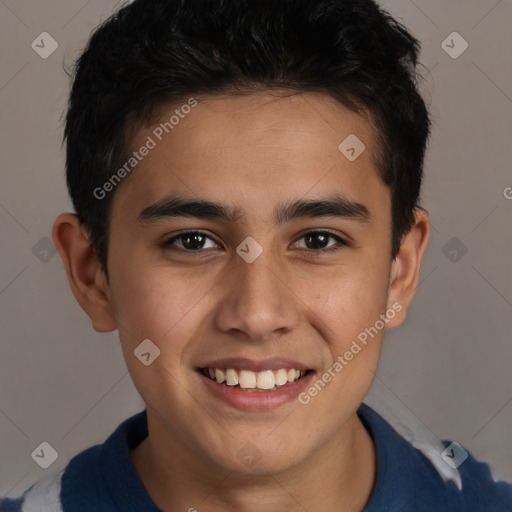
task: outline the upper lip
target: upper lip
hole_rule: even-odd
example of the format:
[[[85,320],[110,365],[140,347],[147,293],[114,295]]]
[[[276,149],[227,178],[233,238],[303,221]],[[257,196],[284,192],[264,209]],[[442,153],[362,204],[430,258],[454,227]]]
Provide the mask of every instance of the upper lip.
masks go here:
[[[214,360],[200,365],[199,368],[216,368],[221,369],[226,368],[245,370],[249,370],[254,372],[258,372],[266,370],[292,369],[305,370],[311,369],[310,367],[301,362],[286,358],[277,357],[257,360],[240,357],[236,358],[231,357]]]

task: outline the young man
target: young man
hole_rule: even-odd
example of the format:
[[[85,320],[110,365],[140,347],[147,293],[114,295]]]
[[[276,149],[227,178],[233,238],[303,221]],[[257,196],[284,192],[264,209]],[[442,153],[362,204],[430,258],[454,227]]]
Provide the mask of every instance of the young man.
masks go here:
[[[413,447],[363,402],[375,375],[385,330],[402,325],[418,285],[421,261],[429,236],[429,215],[419,205],[423,160],[429,129],[428,113],[414,83],[419,43],[371,0],[134,0],[95,32],[77,66],[66,123],[68,188],[77,214],[61,214],[54,223],[53,238],[65,265],[72,292],[98,332],[118,330],[127,366],[147,409],[122,423],[107,441],[76,455],[62,472],[43,479],[16,500],[3,500],[0,511],[129,512],[160,511],[309,511],[314,512],[512,511],[512,484],[494,481],[486,464],[478,462],[460,446],[444,441],[445,456],[436,458]]]

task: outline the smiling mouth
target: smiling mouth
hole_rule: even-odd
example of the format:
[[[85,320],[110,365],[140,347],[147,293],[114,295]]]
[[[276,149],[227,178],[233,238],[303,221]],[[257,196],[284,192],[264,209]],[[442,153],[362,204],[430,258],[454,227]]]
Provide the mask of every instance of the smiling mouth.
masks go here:
[[[249,370],[242,370],[230,368],[200,368],[200,373],[211,380],[219,384],[238,389],[250,391],[268,391],[292,384],[311,372],[311,370],[303,370],[292,368],[286,368],[275,370],[267,370],[256,372]]]

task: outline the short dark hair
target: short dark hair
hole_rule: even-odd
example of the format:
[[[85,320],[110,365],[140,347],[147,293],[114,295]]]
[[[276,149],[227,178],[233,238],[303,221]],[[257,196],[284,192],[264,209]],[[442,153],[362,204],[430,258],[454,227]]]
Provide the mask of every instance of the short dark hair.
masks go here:
[[[300,92],[324,92],[357,113],[368,112],[378,134],[377,170],[384,183],[390,187],[392,200],[392,259],[397,255],[403,235],[412,227],[421,187],[424,155],[430,129],[429,114],[419,92],[417,67],[420,44],[405,28],[372,0],[136,0],[122,8],[95,30],[74,68],[65,127],[67,185],[78,219],[87,228],[98,259],[106,274],[110,209],[113,193],[99,200],[92,192],[104,184],[127,158],[135,128],[149,123],[160,106],[202,94],[240,94],[276,89],[288,89]]]

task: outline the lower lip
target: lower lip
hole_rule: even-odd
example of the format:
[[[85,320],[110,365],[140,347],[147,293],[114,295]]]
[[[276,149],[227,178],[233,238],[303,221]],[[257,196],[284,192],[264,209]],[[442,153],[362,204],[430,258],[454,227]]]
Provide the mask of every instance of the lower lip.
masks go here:
[[[314,372],[312,371],[296,381],[274,389],[265,391],[249,391],[218,383],[205,376],[199,370],[197,372],[208,391],[216,397],[222,400],[235,408],[246,411],[261,411],[274,409],[294,399],[307,388],[314,376]]]

